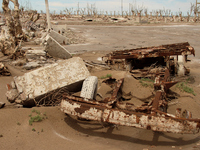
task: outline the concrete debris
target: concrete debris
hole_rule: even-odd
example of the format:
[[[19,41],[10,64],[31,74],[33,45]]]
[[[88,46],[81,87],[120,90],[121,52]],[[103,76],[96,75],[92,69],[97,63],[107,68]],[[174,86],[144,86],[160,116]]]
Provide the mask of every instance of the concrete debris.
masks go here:
[[[45,51],[47,51],[47,53],[53,57],[64,59],[67,59],[72,57],[70,53],[61,45],[54,39],[50,36],[48,35],[46,36]]]
[[[11,89],[7,91],[6,94],[7,99],[10,103],[14,103],[17,98],[19,95],[18,90],[16,89]]]
[[[25,56],[26,54],[26,57],[28,61],[37,60],[42,60],[42,61],[46,60],[46,52],[43,50],[27,50]]]
[[[112,69],[104,63],[97,63],[92,61],[84,60],[85,63],[87,67],[94,68],[100,70],[105,69],[109,69],[107,70]]]
[[[49,35],[54,39],[60,44],[64,44],[64,46],[67,42],[67,37],[64,36],[53,30],[51,30]]]
[[[75,57],[67,60],[63,60],[53,64],[43,67],[37,69],[33,71],[26,73],[22,76],[14,77],[14,81],[17,89],[13,89],[9,88],[6,94],[7,97],[10,102],[16,102],[25,105],[33,106],[34,104],[36,105],[40,103],[45,103],[45,98],[44,101],[39,101],[47,95],[45,94],[47,94],[65,87],[66,89],[67,87],[69,91],[72,90],[80,90],[83,80],[87,78],[90,74],[85,65],[82,59],[78,57]]]
[[[10,62],[13,64],[11,65],[18,66],[22,66],[26,64],[26,59],[20,59]]]
[[[0,62],[0,76],[10,76],[11,74],[8,69],[4,64]]]
[[[91,76],[87,78],[86,78],[83,83],[80,96],[84,98],[85,99],[96,99],[98,84],[98,78],[95,76]]]
[[[29,62],[24,65],[23,68],[27,70],[29,70],[43,66],[40,64],[40,61],[32,61],[34,62]]]

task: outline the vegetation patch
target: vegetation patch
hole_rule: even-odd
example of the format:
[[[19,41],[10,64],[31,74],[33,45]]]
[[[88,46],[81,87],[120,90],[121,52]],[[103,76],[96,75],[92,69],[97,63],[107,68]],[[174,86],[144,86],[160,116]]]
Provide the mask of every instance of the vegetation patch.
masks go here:
[[[47,119],[46,113],[42,114],[42,113],[39,112],[41,111],[38,111],[34,109],[33,109],[31,114],[28,116],[30,117],[29,121],[29,125],[32,125],[34,121],[35,122],[40,122],[45,119]]]
[[[110,74],[105,75],[107,76],[101,76],[100,79],[112,78],[111,77],[113,76]]]
[[[195,96],[197,94],[195,94],[193,89],[187,86],[187,83],[183,82],[179,83],[175,86],[180,90],[180,91],[192,94]]]
[[[145,87],[149,87],[153,88],[155,86],[153,85],[154,81],[153,80],[146,78],[141,78],[139,81],[142,86]]]

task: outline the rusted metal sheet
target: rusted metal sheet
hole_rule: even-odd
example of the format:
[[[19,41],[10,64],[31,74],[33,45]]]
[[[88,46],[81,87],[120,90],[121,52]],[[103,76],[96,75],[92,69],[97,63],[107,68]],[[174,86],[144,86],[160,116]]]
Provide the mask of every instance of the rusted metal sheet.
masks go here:
[[[161,98],[162,94],[162,91],[157,91],[155,96],[155,100],[154,98],[152,106],[152,111],[157,110],[158,110],[159,106],[159,102]],[[153,114],[155,115],[154,111]]]
[[[191,55],[191,54],[195,55],[195,51],[193,47],[187,42],[183,43],[171,44],[154,47],[148,47],[132,49],[128,50],[116,51],[110,53],[105,57],[108,57],[108,60],[117,59],[130,59],[134,58],[138,59],[154,57],[166,56],[179,55]]]
[[[193,119],[176,118],[161,112],[157,112],[156,115],[147,114],[143,113],[139,113],[131,111],[118,109],[103,107],[105,106],[94,105],[84,102],[73,101],[67,97],[64,97],[66,98],[62,100],[61,105],[61,110],[65,113],[69,114],[70,115],[74,115],[84,119],[93,120],[110,123],[119,125],[128,126],[145,129],[156,131],[179,133],[183,134],[184,133],[192,133],[194,134],[199,132],[200,124],[200,119],[193,120]]]

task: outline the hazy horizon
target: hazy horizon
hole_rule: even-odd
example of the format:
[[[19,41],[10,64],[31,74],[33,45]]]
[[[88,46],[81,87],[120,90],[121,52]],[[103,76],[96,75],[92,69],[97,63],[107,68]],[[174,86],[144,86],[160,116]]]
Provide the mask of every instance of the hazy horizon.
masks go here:
[[[183,12],[183,15],[187,15],[187,12],[190,11],[191,3],[196,3],[196,0],[168,0],[164,1],[154,0],[107,0],[75,0],[71,1],[61,0],[48,0],[49,2],[49,8],[51,13],[55,12],[59,13],[67,8],[72,10],[73,7],[73,11],[80,10],[89,7],[95,7],[98,12],[103,12],[107,11],[108,13],[116,11],[116,13],[121,13],[122,9],[123,11],[127,11],[129,12],[131,8],[136,9],[140,8],[147,9],[148,13],[152,11],[161,10],[171,10],[174,14],[179,12],[179,11]],[[30,9],[37,10],[39,13],[42,9],[42,11],[45,12],[45,0],[34,0],[34,2],[30,0],[19,0],[20,6],[24,6],[25,8]],[[1,4],[2,2],[2,0],[1,0]]]

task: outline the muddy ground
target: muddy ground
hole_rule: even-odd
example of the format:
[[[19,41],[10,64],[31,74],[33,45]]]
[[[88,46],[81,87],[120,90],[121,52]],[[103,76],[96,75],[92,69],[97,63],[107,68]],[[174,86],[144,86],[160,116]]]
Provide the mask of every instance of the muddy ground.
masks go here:
[[[11,66],[5,56],[0,55],[0,60],[6,63],[12,74],[12,77],[0,77],[0,101],[6,103],[6,106],[0,110],[0,149],[19,149],[49,149],[68,149],[73,150],[77,149],[88,150],[98,149],[119,150],[123,149],[126,150],[132,149],[141,150],[164,150],[173,149],[196,150],[200,149],[200,134],[192,135],[183,135],[168,133],[159,133],[147,130],[121,126],[104,126],[100,123],[92,121],[81,121],[76,119],[61,112],[59,106],[55,107],[16,108],[6,100],[5,94],[6,90],[6,84],[12,82],[13,77],[24,74],[25,70]],[[156,46],[164,44],[169,44],[188,41],[196,50],[196,57],[188,57],[192,61],[187,63],[187,67],[189,67],[191,71],[190,76],[186,77],[193,80],[187,84],[194,89],[196,96],[181,92],[175,86],[171,89],[181,95],[179,98],[172,101],[171,105],[169,107],[169,112],[174,113],[176,108],[181,107],[184,109],[190,110],[193,114],[193,118],[198,118],[200,114],[199,110],[200,108],[200,74],[200,46],[199,42],[200,36],[200,25],[179,25],[172,25],[130,26],[119,26],[69,25],[67,27],[80,35],[80,37],[85,39],[85,43],[81,44],[73,44],[65,46],[70,52],[87,60],[97,61],[98,58],[113,50],[120,50],[148,46]],[[125,75],[127,72],[117,71],[108,71],[94,70],[90,70],[91,74],[100,77],[110,74],[114,77],[118,78]],[[32,126],[29,123],[29,114],[34,114],[33,109],[37,110],[44,114],[46,119],[41,122],[34,122]],[[145,91],[150,90],[153,90],[148,87],[145,89],[139,86],[134,88],[140,88],[143,90],[137,90],[137,95],[146,95]],[[66,27],[61,25],[56,25],[54,29]],[[43,49],[42,47],[31,45],[32,48]],[[30,48],[30,45],[25,46]]]

